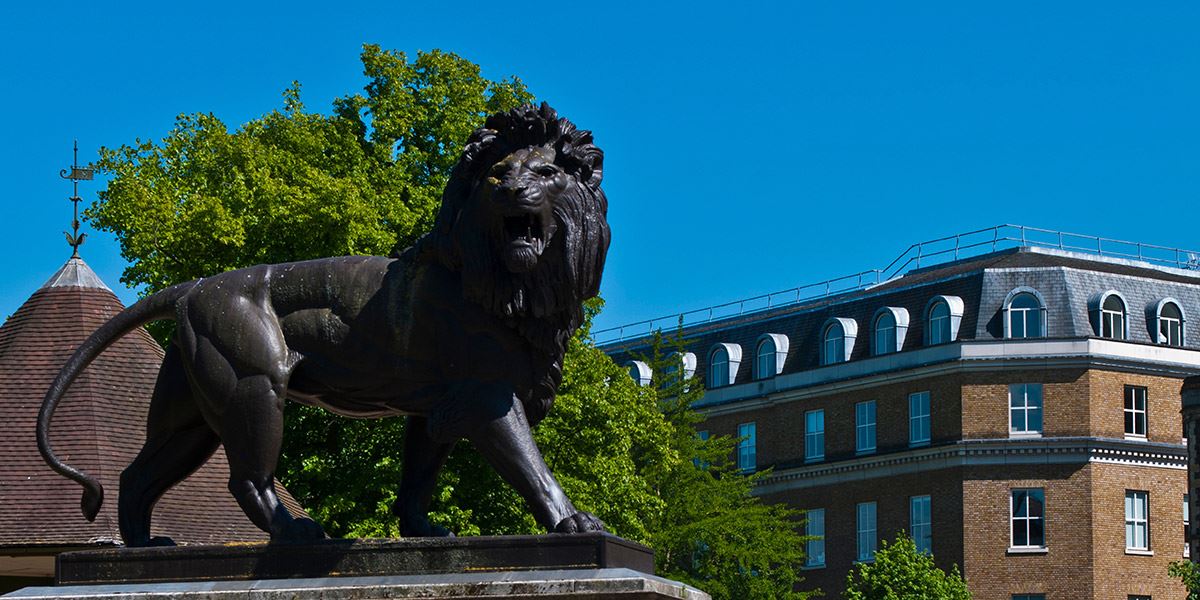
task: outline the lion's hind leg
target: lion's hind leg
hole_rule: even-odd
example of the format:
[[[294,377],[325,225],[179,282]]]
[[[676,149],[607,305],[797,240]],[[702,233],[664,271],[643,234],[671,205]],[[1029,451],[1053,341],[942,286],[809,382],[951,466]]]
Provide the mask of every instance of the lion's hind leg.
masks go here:
[[[118,504],[118,521],[123,540],[127,547],[175,545],[168,537],[151,537],[151,516],[155,505],[164,493],[203,465],[219,445],[219,438],[202,416],[194,400],[177,348],[172,345],[168,350],[157,379],[149,410],[146,441],[136,460],[121,474]]]
[[[240,378],[222,416],[222,436],[230,466],[229,489],[245,513],[257,527],[269,533],[273,542],[322,539],[326,536],[318,524],[308,518],[294,518],[278,498],[274,482],[274,474],[282,444],[284,389],[265,374]]]
[[[409,415],[406,426],[402,476],[398,497],[393,506],[393,512],[400,520],[400,532],[403,537],[445,537],[454,535],[448,529],[429,523],[428,508],[436,487],[438,474],[454,446],[453,442],[435,441],[430,432],[428,418]]]

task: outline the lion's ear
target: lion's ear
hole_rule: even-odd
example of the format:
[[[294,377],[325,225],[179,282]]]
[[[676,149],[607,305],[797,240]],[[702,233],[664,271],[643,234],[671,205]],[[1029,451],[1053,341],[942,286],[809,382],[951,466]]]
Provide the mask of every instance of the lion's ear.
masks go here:
[[[589,187],[596,188],[600,185],[603,177],[603,152],[593,146],[594,153],[585,158],[584,165],[585,170],[584,173],[586,182]]]

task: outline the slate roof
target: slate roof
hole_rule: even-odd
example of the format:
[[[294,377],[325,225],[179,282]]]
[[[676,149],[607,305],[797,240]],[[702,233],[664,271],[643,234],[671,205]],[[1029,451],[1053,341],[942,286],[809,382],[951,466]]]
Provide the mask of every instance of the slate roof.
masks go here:
[[[48,469],[36,448],[35,424],[44,393],[66,359],[90,333],[125,307],[82,260],[74,257],[0,327],[0,433],[0,550],[66,547],[115,543],[120,539],[116,512],[119,473],[132,461],[144,441],[144,427],[151,390],[164,352],[145,330],[138,329],[116,342],[85,370],[68,391],[58,409],[51,430],[51,442],[61,458],[99,478],[106,491],[104,504],[96,520],[89,524],[79,512],[80,486]],[[184,544],[265,541],[268,536],[253,526],[227,490],[228,464],[221,448],[204,467],[166,494],[154,511],[153,535],[167,535]],[[294,499],[280,486],[280,495],[295,514],[300,510]]]
[[[697,356],[696,377],[705,378],[710,350],[718,343],[740,344],[743,356],[733,384],[752,381],[754,355],[759,338],[766,333],[785,334],[789,340],[789,351],[781,373],[785,374],[820,367],[819,340],[823,326],[830,317],[854,318],[859,330],[850,361],[870,356],[871,327],[877,309],[887,306],[907,309],[910,319],[903,350],[915,349],[925,344],[925,309],[935,295],[958,296],[963,300],[964,310],[957,340],[1003,339],[1003,303],[1011,291],[1022,285],[1040,292],[1046,304],[1046,338],[1096,337],[1088,303],[1096,294],[1110,290],[1118,291],[1127,303],[1128,341],[1152,344],[1156,304],[1167,296],[1178,301],[1185,316],[1184,347],[1200,348],[1200,331],[1186,322],[1200,314],[1200,273],[1129,261],[1034,247],[1019,247],[914,270],[882,284],[821,299],[683,328],[686,349]],[[613,343],[602,347],[620,364],[625,364],[647,350],[647,339]]]

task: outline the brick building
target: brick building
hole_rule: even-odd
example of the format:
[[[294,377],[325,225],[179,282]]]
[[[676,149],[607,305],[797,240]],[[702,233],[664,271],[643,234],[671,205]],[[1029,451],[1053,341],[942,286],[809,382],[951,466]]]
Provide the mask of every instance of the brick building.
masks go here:
[[[809,544],[806,584],[836,598],[853,563],[870,560],[879,542],[904,529],[945,568],[958,564],[976,600],[1185,599],[1183,586],[1166,575],[1167,565],[1186,556],[1186,447],[1181,437],[1180,390],[1183,378],[1200,372],[1200,334],[1187,327],[1187,313],[1200,310],[1200,275],[1193,256],[1177,250],[1007,226],[913,246],[890,270],[855,276],[843,291],[803,299],[806,289],[790,290],[787,305],[769,296],[685,314],[683,369],[706,383],[707,392],[697,408],[707,415],[706,432],[744,437],[736,458],[745,470],[773,469],[757,493],[808,511],[808,533],[824,537]],[[616,359],[630,364],[633,377],[649,381],[649,366],[632,360],[646,345],[646,337],[624,336],[630,326],[595,332],[598,341]],[[677,322],[673,317],[635,325],[641,331]],[[755,302],[774,306],[746,311]]]

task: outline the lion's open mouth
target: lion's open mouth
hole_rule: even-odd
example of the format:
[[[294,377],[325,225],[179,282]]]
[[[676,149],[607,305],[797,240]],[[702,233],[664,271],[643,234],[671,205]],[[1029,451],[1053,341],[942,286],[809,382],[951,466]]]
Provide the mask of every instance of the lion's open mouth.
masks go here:
[[[503,227],[507,245],[504,255],[506,265],[512,272],[526,272],[534,267],[546,244],[546,238],[543,220],[540,214],[530,212],[503,218]]]

